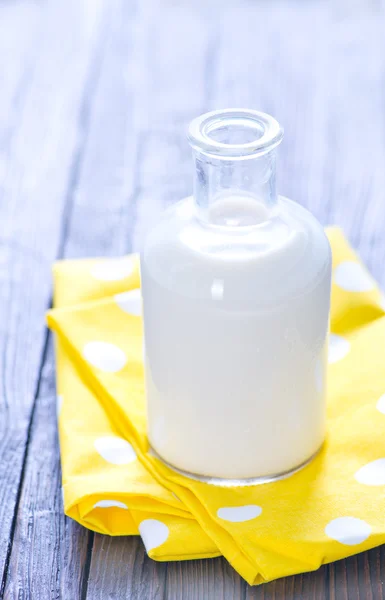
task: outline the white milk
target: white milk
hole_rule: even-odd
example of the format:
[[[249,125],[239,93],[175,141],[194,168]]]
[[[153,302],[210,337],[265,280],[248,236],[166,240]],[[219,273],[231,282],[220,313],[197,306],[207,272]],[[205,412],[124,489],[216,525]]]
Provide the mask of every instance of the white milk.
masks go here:
[[[226,479],[239,479],[273,477],[295,469],[317,452],[325,438],[325,379],[331,269],[330,248],[321,226],[305,209],[281,197],[271,210],[263,203],[247,195],[233,194],[211,203],[204,222],[191,197],[173,207],[147,238],[141,259],[146,361],[146,388],[148,408],[148,435],[151,446],[165,461],[179,469],[202,476]]]

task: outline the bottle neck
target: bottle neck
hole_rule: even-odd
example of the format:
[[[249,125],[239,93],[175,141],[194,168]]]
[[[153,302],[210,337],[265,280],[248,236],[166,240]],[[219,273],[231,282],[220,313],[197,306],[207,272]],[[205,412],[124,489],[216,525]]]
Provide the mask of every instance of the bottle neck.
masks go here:
[[[242,159],[225,159],[211,156],[194,149],[193,153],[194,167],[193,195],[198,215],[200,219],[210,223],[230,226],[251,225],[267,220],[273,213],[277,202],[276,181],[276,152],[273,150],[261,156],[255,156]]]
[[[276,149],[282,139],[283,133],[277,121],[265,113],[243,109],[228,109],[205,114],[191,122],[189,130],[189,140],[192,147],[195,170],[194,181],[194,198],[199,218],[209,223],[231,226],[250,225],[267,220],[273,214],[277,200],[276,185]]]

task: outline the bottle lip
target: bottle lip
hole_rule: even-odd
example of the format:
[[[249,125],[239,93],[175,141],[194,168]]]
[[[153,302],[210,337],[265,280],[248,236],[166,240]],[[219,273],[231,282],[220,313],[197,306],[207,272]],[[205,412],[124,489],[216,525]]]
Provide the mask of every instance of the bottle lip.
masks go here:
[[[239,108],[212,111],[205,113],[191,121],[188,130],[188,139],[191,146],[196,150],[202,153],[214,156],[220,159],[234,160],[251,158],[265,154],[271,151],[283,140],[283,130],[276,119],[269,114],[255,110]],[[214,132],[226,131],[231,133],[231,128],[235,129],[242,126],[246,132],[248,128],[251,135],[255,134],[255,139],[242,143],[229,143],[220,141],[213,137]]]

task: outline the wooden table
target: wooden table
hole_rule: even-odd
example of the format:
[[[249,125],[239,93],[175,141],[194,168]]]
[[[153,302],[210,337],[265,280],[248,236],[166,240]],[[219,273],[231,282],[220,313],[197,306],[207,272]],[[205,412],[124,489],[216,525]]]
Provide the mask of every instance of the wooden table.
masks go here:
[[[191,191],[191,160],[184,129],[192,117],[209,109],[233,106],[258,108],[276,115],[287,131],[280,155],[279,190],[308,207],[325,223],[340,224],[377,279],[385,284],[385,3],[380,0],[54,0],[1,0],[0,5],[0,533],[1,597],[20,600],[195,599],[384,599],[385,551],[379,548],[310,573],[251,589],[223,559],[161,564],[148,559],[139,538],[113,539],[91,533],[63,516],[55,404],[55,372],[52,340],[45,327],[44,315],[52,300],[51,265],[55,258],[123,254],[139,248],[144,233],[165,207]]]

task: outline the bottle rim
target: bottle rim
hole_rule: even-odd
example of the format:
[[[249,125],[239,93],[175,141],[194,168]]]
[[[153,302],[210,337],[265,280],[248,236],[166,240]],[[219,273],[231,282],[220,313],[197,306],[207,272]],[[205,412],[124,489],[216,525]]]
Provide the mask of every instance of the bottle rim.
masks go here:
[[[261,111],[239,108],[218,110],[205,113],[192,120],[188,129],[188,140],[193,149],[202,153],[224,159],[231,160],[252,158],[269,152],[279,145],[283,137],[283,130],[276,119],[270,115]],[[229,138],[233,132],[241,129],[251,139],[243,143],[225,142],[215,138],[225,132]]]

